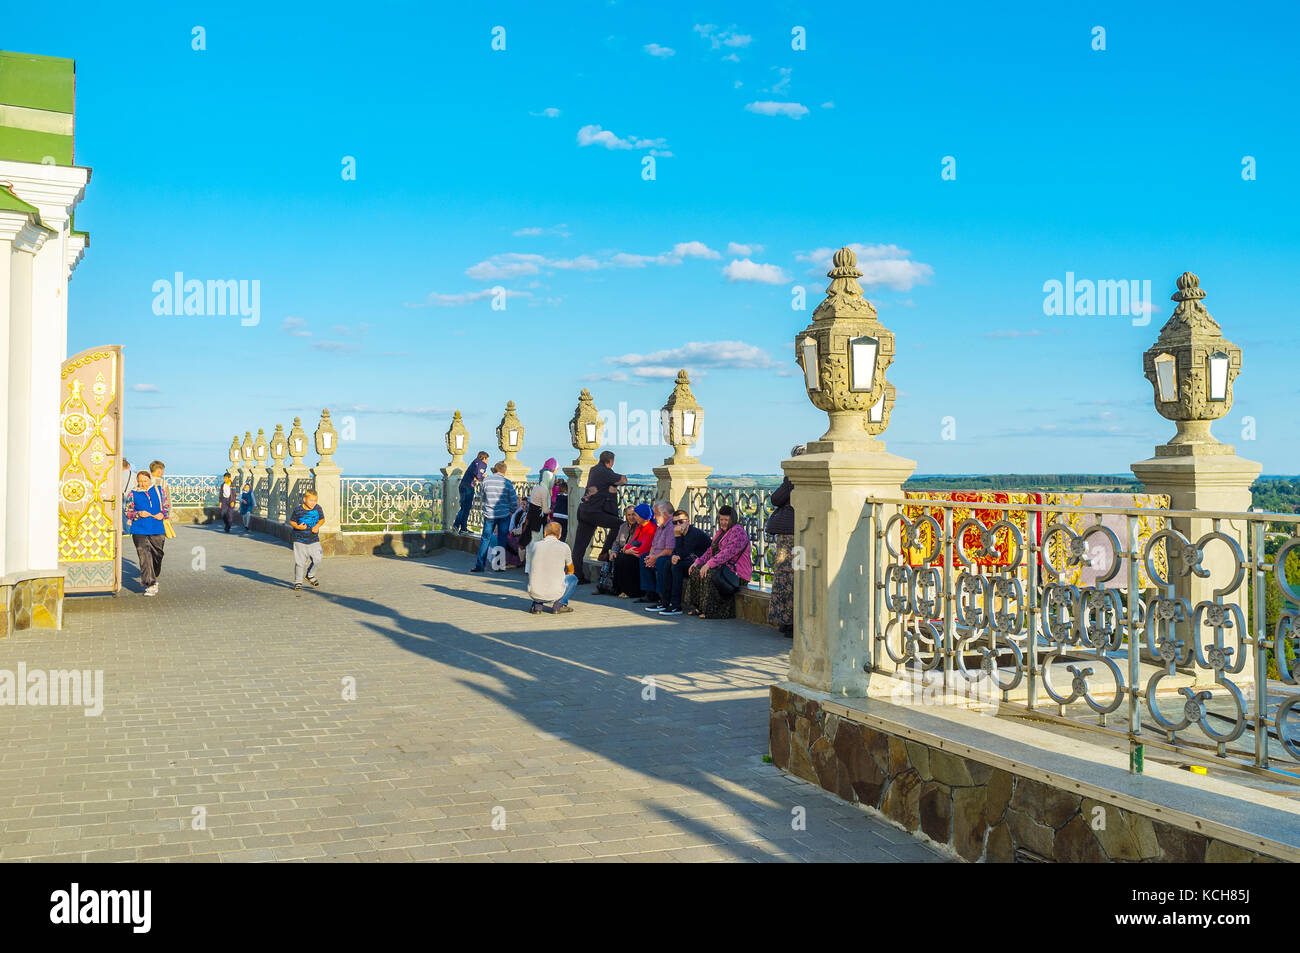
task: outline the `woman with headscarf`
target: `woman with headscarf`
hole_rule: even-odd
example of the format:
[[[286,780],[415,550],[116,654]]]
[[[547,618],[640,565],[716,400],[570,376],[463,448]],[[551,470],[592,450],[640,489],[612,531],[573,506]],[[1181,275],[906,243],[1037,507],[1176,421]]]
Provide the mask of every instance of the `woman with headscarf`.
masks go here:
[[[685,581],[682,609],[703,619],[735,618],[735,593],[746,586],[752,578],[751,544],[746,527],[737,521],[732,507],[725,505],[718,509],[717,522],[718,529],[708,551],[692,564]],[[733,575],[738,587],[731,590],[727,582]]]
[[[635,526],[618,555],[614,557],[613,594],[625,597],[639,598],[642,592],[640,583],[641,573],[640,557],[649,552],[657,527],[652,518],[653,512],[648,502],[635,505],[633,513]]]
[[[521,551],[525,553],[534,533],[540,531],[553,509],[552,496],[553,486],[558,465],[554,458],[549,458],[543,465],[538,481],[533,487],[529,495],[527,513],[519,542]]]
[[[634,506],[630,505],[624,508],[624,521],[619,528],[610,547],[610,556],[601,566],[597,587],[597,591],[602,594],[615,595],[613,576],[615,560],[629,541],[638,524],[638,520]]]
[[[789,477],[785,476],[780,486],[771,496],[772,511],[765,528],[765,533],[775,537],[772,590],[768,608],[768,624],[778,628],[788,639],[793,637],[793,595],[794,591],[792,557],[794,542],[794,512],[791,502],[793,485]],[[807,445],[800,444],[791,448],[791,458],[807,453]]]

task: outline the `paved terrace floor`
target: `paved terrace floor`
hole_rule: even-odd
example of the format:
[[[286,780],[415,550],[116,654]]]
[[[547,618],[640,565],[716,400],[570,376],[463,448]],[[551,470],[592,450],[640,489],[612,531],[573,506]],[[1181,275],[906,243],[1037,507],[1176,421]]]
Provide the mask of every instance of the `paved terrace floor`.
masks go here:
[[[0,860],[138,861],[409,860],[580,861],[942,861],[948,858],[902,831],[766,764],[767,685],[785,671],[789,642],[771,630],[739,622],[650,617],[637,606],[580,590],[571,616],[529,615],[520,572],[470,576],[471,556],[448,551],[426,560],[353,556],[325,561],[321,590],[291,591],[291,550],[270,538],[185,526],[168,545],[158,598],[143,598],[133,562],[120,596],[69,600],[62,632],[22,632],[0,644],[0,669],[103,669],[105,701],[101,717],[86,717],[79,707],[0,707]],[[796,806],[806,810],[806,830],[791,827]],[[345,678],[355,679],[356,700],[343,699]],[[193,830],[195,808],[205,809],[205,829]],[[655,679],[655,699],[643,699],[648,675]]]

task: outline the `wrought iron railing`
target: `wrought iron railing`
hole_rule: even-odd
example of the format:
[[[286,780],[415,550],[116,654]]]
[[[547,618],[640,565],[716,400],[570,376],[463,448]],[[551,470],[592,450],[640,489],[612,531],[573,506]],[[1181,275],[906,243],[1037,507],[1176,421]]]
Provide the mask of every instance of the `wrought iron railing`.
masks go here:
[[[764,530],[772,509],[771,501],[772,487],[695,487],[690,492],[689,510],[693,525],[705,530],[712,537],[717,531],[717,512],[723,505],[730,505],[735,512],[738,520],[747,530],[751,543],[751,557],[755,576],[750,587],[763,590],[771,590],[776,557],[775,541]]]
[[[396,531],[442,530],[442,504],[443,480],[434,478],[364,477],[342,477],[341,481],[342,503],[341,527],[344,533]]]
[[[472,535],[481,535],[483,528],[483,499],[482,482],[476,485],[473,502],[466,523],[468,533]],[[518,499],[527,500],[529,494],[537,481],[521,480],[514,482]]]
[[[1300,642],[1300,582],[1286,577],[1287,555],[1300,552],[1300,517],[1275,514],[1167,511],[980,501],[870,499],[873,639],[871,667],[876,672],[941,684],[944,695],[986,699],[1113,733],[1123,739],[1286,775],[1300,759],[1300,673],[1292,659]],[[1264,592],[1267,575],[1273,574],[1285,600],[1273,631],[1267,629]],[[1270,559],[1265,557],[1265,533],[1279,521],[1290,524],[1291,535]],[[1194,604],[1175,593],[1182,580],[1199,579],[1211,595]],[[1268,680],[1270,655],[1281,678]]]
[[[171,506],[176,507],[218,506],[218,494],[222,481],[223,475],[176,475],[166,474],[166,480]]]

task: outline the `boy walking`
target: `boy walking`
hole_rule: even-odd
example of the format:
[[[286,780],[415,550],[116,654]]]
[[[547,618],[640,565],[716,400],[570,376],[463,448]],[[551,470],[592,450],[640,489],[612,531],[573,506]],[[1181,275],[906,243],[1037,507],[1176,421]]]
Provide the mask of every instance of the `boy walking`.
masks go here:
[[[291,514],[289,524],[293,531],[292,538],[294,561],[294,591],[301,592],[304,573],[307,581],[314,588],[319,587],[318,570],[323,557],[319,534],[324,521],[323,509],[317,503],[317,492],[308,489],[304,494],[302,503]]]

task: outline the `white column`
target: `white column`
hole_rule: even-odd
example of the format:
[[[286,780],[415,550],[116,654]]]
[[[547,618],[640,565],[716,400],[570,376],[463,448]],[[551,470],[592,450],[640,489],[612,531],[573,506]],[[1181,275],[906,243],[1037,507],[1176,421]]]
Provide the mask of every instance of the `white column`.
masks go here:
[[[4,369],[7,379],[10,374],[10,311],[11,259],[14,254],[12,237],[0,231],[0,369]],[[8,461],[14,452],[9,445],[9,399],[8,386],[0,387],[0,449],[5,455],[5,462],[0,465],[0,506],[6,506],[9,498],[7,473]],[[0,580],[8,572],[7,545],[4,533],[0,533]],[[8,512],[4,516],[7,522]]]
[[[31,517],[31,417],[29,411],[31,395],[32,364],[33,282],[34,254],[49,235],[46,230],[29,225],[2,246],[8,261],[8,294],[4,302],[8,312],[6,373],[8,378],[5,399],[6,404],[5,517],[5,573],[11,573],[35,568],[30,559]],[[55,568],[57,560],[46,568]]]

